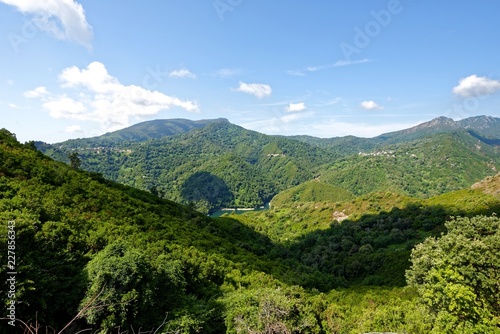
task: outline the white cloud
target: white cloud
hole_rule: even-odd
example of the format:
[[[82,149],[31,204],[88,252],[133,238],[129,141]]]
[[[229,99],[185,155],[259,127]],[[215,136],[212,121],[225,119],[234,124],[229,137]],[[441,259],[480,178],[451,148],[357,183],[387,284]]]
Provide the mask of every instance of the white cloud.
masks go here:
[[[93,121],[100,123],[104,131],[111,131],[120,129],[130,125],[129,121],[130,117],[138,117],[150,115],[155,115],[161,111],[174,107],[179,107],[191,112],[198,112],[198,105],[192,101],[184,101],[174,97],[168,96],[158,91],[152,91],[136,85],[122,85],[118,79],[110,75],[103,64],[98,62],[92,62],[84,70],[74,66],[63,70],[59,77],[62,87],[75,89],[77,93],[70,97],[66,94],[59,96],[44,91],[40,87],[24,94],[28,97],[38,97],[42,100],[44,109],[46,109],[52,117]],[[37,90],[41,92],[36,94]]]
[[[180,69],[170,72],[169,75],[170,77],[189,78],[196,78],[196,75],[191,72],[187,69]]]
[[[253,83],[249,84],[249,83],[240,82],[238,87],[235,91],[247,93],[255,96],[260,99],[271,95],[272,94],[272,90],[270,86],[266,84]]]
[[[34,89],[35,90],[28,91],[24,93],[24,96],[28,98],[39,98],[49,94],[49,93],[46,88],[47,87],[41,86]]]
[[[49,111],[50,116],[57,118],[62,118],[85,119],[85,113],[86,109],[83,103],[75,100],[66,96],[63,96],[47,101],[43,104],[43,108]]]
[[[70,88],[81,87],[85,88],[92,92],[100,94],[109,94],[119,90],[122,86],[116,78],[108,74],[107,70],[103,64],[99,62],[93,62],[88,65],[86,69],[80,69],[75,66],[64,69],[59,78],[62,83],[62,87]]]
[[[457,86],[453,88],[453,93],[460,96],[465,97],[481,96],[494,94],[495,92],[500,90],[500,81],[491,79],[486,77],[479,77],[476,75],[472,75],[465,78],[460,79]]]
[[[21,13],[33,15],[33,22],[39,30],[48,32],[58,39],[67,40],[71,40],[84,46],[90,48],[93,35],[92,28],[88,23],[85,16],[85,12],[81,4],[73,0],[0,0],[0,2],[16,7]]]
[[[287,106],[285,110],[288,112],[292,113],[293,112],[298,112],[302,111],[306,109],[305,103],[303,102],[299,102],[301,103],[291,103]]]
[[[368,101],[364,101],[360,104],[363,109],[371,111],[374,110],[381,110],[384,108],[375,102],[371,100]]]
[[[65,132],[68,133],[83,133],[83,132],[82,128],[78,125],[73,125],[66,127]]]

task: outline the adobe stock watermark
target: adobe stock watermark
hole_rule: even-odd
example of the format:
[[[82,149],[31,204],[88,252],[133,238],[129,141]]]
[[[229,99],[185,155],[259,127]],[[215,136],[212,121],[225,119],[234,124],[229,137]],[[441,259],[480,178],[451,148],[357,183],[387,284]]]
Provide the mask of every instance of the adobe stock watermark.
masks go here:
[[[39,27],[32,21],[25,20],[19,32],[19,33],[10,32],[7,36],[12,49],[14,53],[18,54],[22,45],[26,44],[37,36],[40,31]]]
[[[8,324],[11,326],[15,326],[16,316],[16,277],[17,273],[16,268],[16,240],[15,221],[8,221],[7,232],[7,274],[8,278],[6,279],[8,304],[7,307],[7,312],[6,316],[8,320]]]
[[[373,19],[366,23],[363,28],[357,27],[359,26],[354,27],[354,35],[352,43],[342,42],[339,45],[346,61],[351,61],[351,57],[355,54],[359,54],[370,45],[373,40],[386,28],[390,25],[394,17],[402,13],[404,8],[400,0],[389,0],[386,8],[378,11],[373,10],[369,13]]]
[[[224,19],[224,15],[228,12],[231,12],[243,2],[243,0],[213,0],[212,4],[215,10],[221,21],[225,20]]]

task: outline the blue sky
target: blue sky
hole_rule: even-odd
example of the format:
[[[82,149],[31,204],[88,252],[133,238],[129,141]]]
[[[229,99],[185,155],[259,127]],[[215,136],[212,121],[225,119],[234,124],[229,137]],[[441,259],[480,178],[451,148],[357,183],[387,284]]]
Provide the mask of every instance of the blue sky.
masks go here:
[[[223,117],[246,128],[269,134],[306,134],[321,137],[352,135],[367,137],[408,127],[441,116],[459,119],[476,115],[500,116],[500,2],[495,0],[471,1],[390,0],[386,1],[278,0],[198,0],[166,1],[0,0],[0,125],[15,133],[20,141],[35,140],[58,142],[71,138],[95,136],[147,120],[162,118],[205,119]]]

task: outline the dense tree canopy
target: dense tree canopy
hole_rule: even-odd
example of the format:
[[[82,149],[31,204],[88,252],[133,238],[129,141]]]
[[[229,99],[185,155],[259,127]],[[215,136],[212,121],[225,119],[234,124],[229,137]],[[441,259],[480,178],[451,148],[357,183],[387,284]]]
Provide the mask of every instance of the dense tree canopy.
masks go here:
[[[417,288],[423,301],[437,317],[436,324],[437,330],[445,332],[500,333],[500,220],[497,216],[490,217],[478,216],[473,218],[459,218],[446,223],[448,233],[440,238],[430,238],[415,247],[412,253],[412,266],[406,275],[409,284]]]

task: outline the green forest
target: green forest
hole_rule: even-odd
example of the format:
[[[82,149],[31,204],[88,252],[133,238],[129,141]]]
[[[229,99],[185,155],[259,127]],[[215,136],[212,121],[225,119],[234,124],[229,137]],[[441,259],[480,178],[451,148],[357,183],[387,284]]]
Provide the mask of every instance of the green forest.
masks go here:
[[[470,127],[483,119],[479,118],[462,124],[470,128],[446,128],[438,121],[430,131],[428,125],[422,130],[389,134],[370,139],[351,137],[324,139],[298,138],[266,135],[234,125],[223,119],[198,122],[180,120],[147,122],[116,132],[93,138],[72,140],[57,144],[36,143],[37,148],[54,159],[69,163],[69,155],[76,154],[80,157],[82,169],[101,174],[107,179],[154,193],[163,198],[187,205],[191,205],[200,212],[211,213],[222,208],[251,208],[263,206],[279,193],[317,178],[333,187],[339,187],[356,196],[377,192],[391,191],[414,197],[425,198],[465,188],[477,181],[496,174],[500,167],[498,148],[491,137],[492,128],[499,127],[496,121],[489,127],[482,124],[479,134],[471,132]]]
[[[15,249],[15,295],[10,296],[7,283],[1,286],[1,331],[5,333],[202,333],[500,333],[500,179],[497,146],[479,140],[466,131],[442,133],[352,155],[341,155],[335,149],[290,138],[265,136],[220,121],[167,136],[137,140],[130,136],[107,147],[83,146],[81,142],[52,145],[30,142],[21,145],[10,131],[0,129],[0,256],[2,281],[9,282],[8,251]],[[254,207],[270,201],[270,210],[210,218],[206,213],[225,206]],[[15,301],[15,327],[9,326],[10,302]]]

